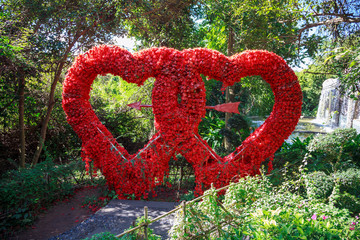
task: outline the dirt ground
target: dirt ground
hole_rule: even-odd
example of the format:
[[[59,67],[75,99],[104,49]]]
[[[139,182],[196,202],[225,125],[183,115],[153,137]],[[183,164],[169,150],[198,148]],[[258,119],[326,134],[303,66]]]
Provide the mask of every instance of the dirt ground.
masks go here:
[[[86,199],[92,196],[99,197],[102,191],[100,187],[95,188],[84,188],[79,190],[75,192],[74,196],[64,201],[57,203],[46,211],[40,214],[35,222],[32,226],[25,230],[19,233],[14,237],[11,238],[11,240],[45,240],[62,233],[70,229],[86,219],[93,214],[91,210],[87,208],[82,207]]]

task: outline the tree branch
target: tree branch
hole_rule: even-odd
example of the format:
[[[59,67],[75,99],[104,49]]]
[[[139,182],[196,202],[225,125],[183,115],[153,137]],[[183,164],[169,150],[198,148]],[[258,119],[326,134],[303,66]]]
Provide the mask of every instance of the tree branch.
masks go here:
[[[306,73],[320,75],[334,75],[332,73],[318,72],[305,71],[302,73]]]

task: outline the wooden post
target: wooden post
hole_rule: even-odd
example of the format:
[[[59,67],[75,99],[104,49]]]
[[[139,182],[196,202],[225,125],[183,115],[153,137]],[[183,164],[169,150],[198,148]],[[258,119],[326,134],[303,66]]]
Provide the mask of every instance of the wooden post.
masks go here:
[[[183,219],[184,223],[185,223],[186,211],[185,213],[186,209],[186,201],[182,201],[181,206],[182,206],[183,214]],[[186,234],[186,229],[185,224],[183,226],[185,234]]]
[[[147,220],[148,222],[148,207],[146,206],[144,206],[144,215],[145,219],[144,232],[144,236],[146,240],[148,239],[147,229],[148,227]]]
[[[185,210],[186,212],[186,201],[184,201],[181,203],[183,210],[183,217],[185,221],[186,214]]]

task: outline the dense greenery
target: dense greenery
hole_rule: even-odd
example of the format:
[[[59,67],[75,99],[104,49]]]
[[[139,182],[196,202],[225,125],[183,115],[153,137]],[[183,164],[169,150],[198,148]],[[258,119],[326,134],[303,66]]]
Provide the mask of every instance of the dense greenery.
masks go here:
[[[90,181],[86,176],[84,163],[80,161],[73,161],[69,164],[63,165],[55,165],[51,158],[45,161],[38,164],[34,168],[18,170],[12,170],[3,175],[0,182],[0,210],[1,214],[0,229],[0,236],[6,238],[9,233],[18,227],[23,227],[29,225],[36,219],[36,215],[48,207],[54,202],[70,196],[74,191],[74,186]]]
[[[146,143],[150,135],[154,133],[154,117],[150,108],[146,108],[139,111],[128,107],[127,104],[140,101],[144,104],[151,104],[151,93],[154,81],[154,79],[148,79],[143,86],[139,87],[134,84],[128,83],[120,78],[109,75],[98,78],[93,85],[91,101],[92,106],[95,110],[96,114],[118,141],[120,143],[130,152],[135,152]]]
[[[346,208],[342,209],[335,207],[332,201],[325,203],[320,200],[311,198],[311,196],[303,196],[285,189],[276,190],[272,184],[265,177],[261,178],[257,178],[249,177],[249,178],[241,180],[240,184],[235,184],[228,189],[220,206],[217,194],[213,189],[206,192],[207,196],[200,202],[188,207],[186,213],[186,217],[183,219],[183,213],[179,213],[177,220],[171,231],[172,239],[196,237],[199,239],[241,239],[246,236],[251,236],[252,239],[355,239],[360,235],[360,230],[357,222],[359,217],[358,213],[353,215]],[[347,207],[351,207],[350,203]]]

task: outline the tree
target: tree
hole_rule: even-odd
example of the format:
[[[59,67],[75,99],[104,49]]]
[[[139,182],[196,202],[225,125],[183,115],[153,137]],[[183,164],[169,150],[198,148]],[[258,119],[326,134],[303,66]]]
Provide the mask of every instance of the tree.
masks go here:
[[[104,42],[109,40],[113,34],[123,33],[125,31],[120,26],[121,21],[118,17],[115,5],[116,1],[90,0],[84,0],[82,1],[25,1],[20,6],[22,12],[34,17],[31,23],[34,26],[32,34],[32,42],[45,57],[43,64],[47,65],[50,73],[52,74],[51,84],[49,93],[46,113],[42,120],[39,142],[31,164],[34,165],[37,163],[44,144],[48,125],[55,102],[55,91],[57,84],[61,79],[64,68],[68,62],[69,58],[74,51],[87,49],[95,43]]]
[[[346,94],[353,98],[357,98],[360,92],[360,85],[359,76],[360,66],[359,68],[360,60],[360,33],[356,33],[345,39],[340,42],[342,43],[335,43],[330,45],[334,46],[327,51],[325,51],[323,55],[319,55],[317,60],[320,62],[319,71],[314,73],[322,72],[329,76],[337,78],[341,81],[342,89],[341,89],[343,94]]]
[[[302,22],[301,26],[299,30],[299,38],[301,38],[304,33],[308,33],[309,29],[314,28],[319,28],[326,32],[330,32],[334,40],[339,40],[345,38],[349,36],[353,33],[360,30],[359,26],[360,20],[360,2],[356,0],[312,0],[310,1],[302,1],[303,6],[306,10],[301,14]]]
[[[26,59],[26,53],[25,48],[27,36],[27,29],[21,25],[19,12],[12,11],[5,5],[0,6],[1,11],[0,16],[1,21],[0,28],[0,60],[2,64],[0,67],[0,83],[2,100],[0,104],[0,112],[5,121],[7,115],[11,115],[11,111],[18,98],[18,119],[20,146],[20,157],[19,166],[23,168],[25,164],[26,144],[25,137],[24,110],[25,106],[25,78],[34,76],[37,72],[30,57]]]
[[[41,70],[42,74],[40,79],[45,80],[47,76],[51,76],[50,79],[51,84],[48,97],[48,101],[44,116],[42,118],[40,136],[38,145],[32,161],[32,165],[37,164],[45,139],[48,125],[53,107],[55,103],[55,90],[59,81],[63,76],[63,71],[71,59],[73,52],[78,51],[85,50],[96,43],[108,41],[112,36],[112,34],[121,34],[125,32],[121,25],[121,12],[117,11],[116,7],[117,1],[88,0],[80,1],[31,1],[25,0],[19,1],[10,1],[1,5],[10,20],[16,21],[19,26],[23,27],[27,26],[28,33],[26,39],[28,43],[25,47],[26,56],[36,56],[36,66]],[[15,37],[14,33],[10,33]]]
[[[203,1],[202,8],[202,16],[204,20],[201,25],[201,28],[204,33],[205,37],[206,46],[220,51],[230,56],[237,52],[240,52],[247,49],[264,49],[275,52],[288,61],[293,62],[297,60],[297,50],[298,46],[295,44],[296,36],[296,29],[298,14],[294,9],[293,5],[297,1],[258,1],[228,0],[219,0],[217,1]],[[234,102],[236,93],[234,87],[226,87],[226,102]],[[263,88],[267,84],[253,84],[248,80],[246,86],[250,88]],[[225,117],[226,128],[230,128],[228,124],[232,114],[226,112]],[[224,143],[226,149],[230,149],[230,145],[226,137]],[[271,91],[268,86],[266,95],[271,95]]]
[[[193,17],[198,10],[196,0],[192,0],[178,1],[172,0],[170,1],[153,1],[150,3],[147,1],[135,1],[132,3],[131,8],[127,10],[128,17],[126,21],[127,28],[129,31],[129,35],[135,37],[140,43],[142,47],[166,47],[175,48],[180,50],[185,48],[198,47],[202,37],[196,32],[196,24]]]
[[[307,4],[308,10],[302,14],[302,23],[299,32],[299,38],[306,38],[310,41],[314,35],[323,36],[330,36],[321,40],[321,44],[314,46],[315,53],[312,57],[314,58],[314,64],[307,69],[303,74],[313,75],[307,78],[314,79],[319,78],[325,79],[330,77],[337,78],[341,81],[341,87],[343,94],[347,94],[351,97],[356,98],[360,89],[358,77],[359,69],[359,54],[360,8],[360,2],[355,0],[347,0],[343,1],[337,0],[319,0],[315,1],[304,1],[303,4]],[[312,33],[310,33],[310,29],[313,29]]]

